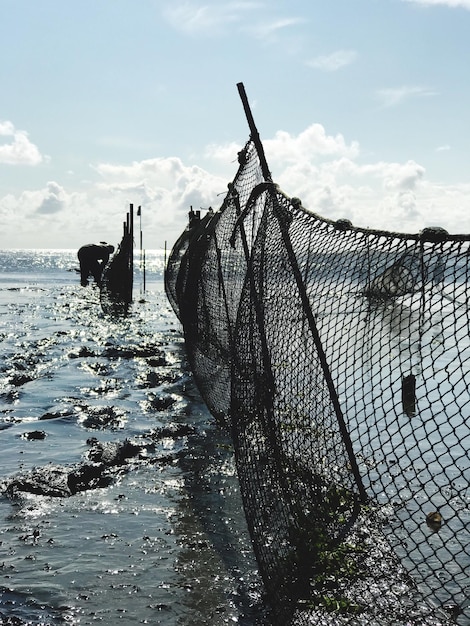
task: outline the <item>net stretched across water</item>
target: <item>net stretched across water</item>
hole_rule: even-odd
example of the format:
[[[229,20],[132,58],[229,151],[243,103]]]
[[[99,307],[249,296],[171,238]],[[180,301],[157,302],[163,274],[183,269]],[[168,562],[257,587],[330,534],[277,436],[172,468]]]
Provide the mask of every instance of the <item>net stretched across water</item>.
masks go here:
[[[470,316],[467,300],[469,276],[470,235],[451,235],[439,228],[428,228],[415,235],[357,228],[345,220],[331,221],[307,211],[299,199],[285,195],[273,182],[254,123],[248,109],[251,137],[238,155],[239,167],[219,210],[201,217],[192,211],[190,222],[174,246],[167,262],[165,281],[167,295],[182,324],[188,358],[201,394],[214,416],[231,429],[246,517],[276,624],[314,624],[318,607],[355,621],[368,614],[365,624],[391,623],[413,617],[430,625],[454,618],[460,624],[470,624],[468,600],[470,562],[469,519]],[[247,111],[243,86],[238,86]],[[391,586],[390,605],[384,603]]]
[[[100,289],[100,301],[103,311],[108,314],[118,316],[126,315],[133,298],[133,259],[134,245],[133,222],[133,205],[131,204],[130,209],[126,216],[126,220],[123,224],[123,235],[117,250],[104,268],[101,280]]]

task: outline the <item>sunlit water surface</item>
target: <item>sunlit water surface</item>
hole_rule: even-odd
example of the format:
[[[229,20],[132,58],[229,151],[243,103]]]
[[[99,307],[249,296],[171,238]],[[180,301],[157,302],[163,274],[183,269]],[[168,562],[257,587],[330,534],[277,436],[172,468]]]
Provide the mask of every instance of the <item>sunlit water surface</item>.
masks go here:
[[[142,623],[172,625],[266,624],[260,583],[242,509],[231,446],[226,432],[215,424],[196,391],[186,365],[180,328],[163,291],[163,251],[147,252],[145,293],[140,267],[135,265],[134,300],[128,317],[115,319],[102,313],[97,287],[80,288],[76,250],[0,250],[0,483],[4,488],[15,476],[56,466],[65,472],[85,462],[92,444],[132,441],[142,452],[114,469],[109,485],[62,497],[26,493],[16,498],[0,495],[0,616],[18,623],[43,624]]]

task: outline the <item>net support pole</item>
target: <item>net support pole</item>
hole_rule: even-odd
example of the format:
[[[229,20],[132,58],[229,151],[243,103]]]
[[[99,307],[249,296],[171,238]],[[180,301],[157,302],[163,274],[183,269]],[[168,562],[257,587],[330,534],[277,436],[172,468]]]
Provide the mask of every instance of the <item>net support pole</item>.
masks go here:
[[[130,282],[129,287],[128,301],[132,303],[133,287],[133,260],[134,238],[134,206],[131,202],[129,212],[129,234],[130,240],[129,265]]]
[[[143,254],[142,260],[143,262],[143,288],[144,294],[146,291],[146,256],[145,249],[144,249],[142,254]]]
[[[283,238],[287,251],[301,300],[303,309],[308,321],[310,331],[313,338],[323,373],[328,389],[330,398],[334,409],[341,434],[347,453],[350,465],[359,493],[362,502],[366,502],[368,498],[364,487],[349,433],[340,403],[338,395],[331,373],[327,358],[321,340],[302,277],[292,246],[288,232],[288,228],[283,220],[277,207],[277,197],[274,201],[275,209]]]
[[[248,101],[248,100],[243,83],[239,82],[237,86],[240,97],[242,101],[245,113],[250,130],[251,138],[255,145],[258,154],[263,175],[266,181],[271,181],[271,174],[269,170],[264,151],[264,148],[260,139]]]
[[[139,218],[140,239],[140,267],[142,270],[143,245],[143,241],[142,220],[142,210],[141,206],[139,206],[137,211],[137,215]]]
[[[305,287],[290,239],[287,226],[282,218],[282,213],[279,209],[275,191],[271,191],[274,203],[274,211],[279,223],[284,243],[289,256],[302,303],[316,347],[322,369],[337,419],[350,464],[362,502],[367,501],[367,496],[358,467],[352,444],[341,407],[336,389],[321,341]],[[258,155],[263,175],[266,181],[272,182],[271,174],[266,159],[263,146],[249,105],[243,83],[239,82],[237,86],[250,130],[251,138],[255,145]]]

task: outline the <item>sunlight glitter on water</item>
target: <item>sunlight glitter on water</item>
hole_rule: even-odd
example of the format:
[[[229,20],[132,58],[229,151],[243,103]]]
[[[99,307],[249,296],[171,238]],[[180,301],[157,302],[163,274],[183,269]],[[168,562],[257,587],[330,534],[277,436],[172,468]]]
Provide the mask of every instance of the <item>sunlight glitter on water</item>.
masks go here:
[[[188,377],[179,325],[165,297],[162,279],[163,254],[147,255],[147,291],[137,298],[127,319],[110,319],[102,313],[96,288],[81,289],[76,276],[76,251],[0,251],[0,318],[1,322],[0,366],[5,375],[0,383],[0,486],[11,485],[15,477],[27,477],[38,489],[51,488],[50,479],[55,479],[61,498],[16,491],[15,497],[0,496],[1,544],[6,554],[2,571],[15,604],[0,602],[0,613],[37,623],[41,610],[46,623],[150,623],[168,626],[210,622],[214,626],[236,621],[248,625],[261,623],[260,584],[234,476],[227,471],[232,453],[226,444],[226,436],[216,428]],[[67,485],[76,484],[79,489],[87,479],[86,468],[92,469],[103,486],[67,494]],[[233,588],[240,586],[256,596],[248,602],[233,602]],[[199,475],[207,467],[203,503],[199,503]],[[111,455],[109,465],[89,461],[102,451]],[[158,359],[138,354],[142,346],[158,355]],[[128,441],[130,458],[118,456]],[[195,566],[181,568],[179,564],[184,557]],[[225,553],[227,546],[235,547],[227,560]],[[136,268],[136,286],[139,290],[140,273]],[[242,571],[247,582],[237,581]]]

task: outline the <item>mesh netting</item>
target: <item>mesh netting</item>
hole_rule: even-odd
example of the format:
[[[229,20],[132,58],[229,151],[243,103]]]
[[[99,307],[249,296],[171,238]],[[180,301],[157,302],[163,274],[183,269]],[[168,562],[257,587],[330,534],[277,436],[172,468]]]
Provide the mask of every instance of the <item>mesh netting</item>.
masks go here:
[[[132,302],[133,280],[133,235],[125,230],[121,241],[116,252],[105,267],[102,276],[100,288],[100,301],[103,311],[108,314],[120,316],[127,314],[129,306]]]
[[[285,196],[264,172],[259,143],[250,139],[239,156],[240,167],[219,211],[200,218],[195,214],[170,254],[165,277],[167,295],[182,324],[189,361],[201,394],[213,414],[231,428],[246,516],[261,573],[277,624],[318,624],[318,608],[343,616],[344,623],[368,615],[363,623],[436,624],[451,618],[470,625],[467,603],[470,561],[469,524],[470,365],[469,314],[467,303],[470,236],[451,236],[439,228],[426,229],[416,236],[354,228],[349,222],[325,220],[305,210],[298,199]],[[437,607],[437,615],[424,607]]]

